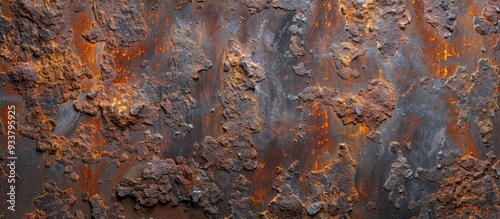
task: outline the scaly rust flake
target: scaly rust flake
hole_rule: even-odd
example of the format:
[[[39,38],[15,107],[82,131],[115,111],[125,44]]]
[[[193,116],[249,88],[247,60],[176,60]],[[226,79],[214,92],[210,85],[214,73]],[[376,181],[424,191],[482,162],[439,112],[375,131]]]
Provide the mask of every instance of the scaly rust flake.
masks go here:
[[[399,46],[405,43],[403,30],[412,20],[407,4],[407,0],[384,0],[380,1],[352,0],[340,0],[341,12],[345,15],[346,23],[345,29],[348,33],[351,40],[358,43],[362,43],[375,38],[379,44],[378,48],[382,55],[394,55]]]
[[[457,13],[458,9],[457,5],[456,0],[425,0],[425,10],[424,14],[425,20],[435,28],[437,34],[442,38],[446,39],[452,36],[457,26]]]
[[[467,73],[466,68],[464,67],[459,67],[456,73],[446,81],[446,86],[458,97],[457,107],[459,108],[458,123],[457,123],[462,129],[464,131],[465,124],[471,113],[475,113],[477,117],[475,122],[479,129],[482,141],[485,146],[492,146],[493,142],[491,140],[493,136],[493,126],[491,118],[498,107],[497,103],[498,95],[497,91],[499,86],[498,75],[498,70],[494,67],[490,65],[490,59],[481,59],[478,63],[478,67],[475,73]]]
[[[258,169],[258,163],[254,160],[257,155],[254,144],[251,138],[252,134],[260,132],[262,124],[260,119],[257,116],[258,108],[257,103],[252,95],[249,91],[255,88],[256,84],[265,79],[265,72],[263,66],[259,63],[255,62],[251,59],[256,42],[252,40],[243,47],[237,39],[232,39],[229,44],[230,48],[226,53],[226,63],[229,73],[224,81],[224,89],[219,95],[219,99],[222,105],[225,109],[223,113],[225,120],[223,127],[225,134],[220,135],[216,140],[209,136],[205,138],[203,142],[195,145],[195,150],[199,151],[203,157],[207,160],[209,166],[215,165],[219,168],[231,171],[241,171],[242,169],[253,170]]]
[[[364,55],[365,51],[359,49],[350,43],[348,42],[342,42],[337,45],[332,45],[330,48],[333,53],[334,62],[336,67],[338,71],[338,75],[343,79],[348,80],[352,78],[356,78],[360,76],[359,72],[355,69],[353,70],[350,65],[352,60],[356,59],[359,56]]]
[[[312,101],[317,98],[322,98],[323,104],[332,106],[337,115],[342,121],[344,125],[351,124],[364,123],[370,130],[369,139],[379,143],[381,134],[374,130],[383,122],[391,116],[396,106],[395,91],[387,82],[377,79],[373,79],[368,85],[367,91],[360,91],[357,95],[350,93],[343,93],[335,92],[329,89],[311,86],[304,89],[304,90],[299,96],[303,101],[307,102]]]

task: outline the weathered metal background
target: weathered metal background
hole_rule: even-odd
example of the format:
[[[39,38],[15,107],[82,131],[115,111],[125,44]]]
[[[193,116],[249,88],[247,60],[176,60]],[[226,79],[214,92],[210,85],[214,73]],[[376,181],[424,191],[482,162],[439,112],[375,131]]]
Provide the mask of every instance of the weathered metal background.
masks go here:
[[[1,2],[0,33],[1,119],[1,184],[0,213],[6,218],[360,218],[498,218],[500,214],[498,146],[500,125],[497,118],[499,86],[498,55],[499,0],[449,0],[244,0],[180,1],[134,0],[130,1],[9,0]],[[7,109],[13,103],[17,108],[16,212],[8,210]]]

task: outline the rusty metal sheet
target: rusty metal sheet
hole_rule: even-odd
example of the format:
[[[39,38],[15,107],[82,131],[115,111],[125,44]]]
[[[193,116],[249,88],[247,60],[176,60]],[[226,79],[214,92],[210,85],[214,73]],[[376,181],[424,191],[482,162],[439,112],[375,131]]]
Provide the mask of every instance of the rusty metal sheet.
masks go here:
[[[500,45],[498,41],[500,2],[496,0],[236,0],[167,0],[77,0],[10,0],[0,2],[0,174],[0,218],[373,218],[498,218],[500,208],[498,145],[500,141],[498,115]]]

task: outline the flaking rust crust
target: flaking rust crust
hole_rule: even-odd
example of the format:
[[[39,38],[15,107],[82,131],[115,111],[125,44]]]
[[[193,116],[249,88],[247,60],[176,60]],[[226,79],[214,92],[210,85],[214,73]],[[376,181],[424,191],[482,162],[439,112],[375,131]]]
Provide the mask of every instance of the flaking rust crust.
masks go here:
[[[441,38],[445,39],[450,38],[457,27],[457,13],[458,9],[456,0],[424,0],[425,6],[425,20],[435,28],[436,32]]]
[[[381,142],[380,132],[376,131],[376,128],[384,121],[391,117],[396,107],[395,90],[385,81],[375,79],[370,81],[367,87],[367,91],[362,90],[357,94],[338,92],[328,88],[315,87],[311,86],[306,88],[299,96],[303,101],[308,102],[312,101],[316,99],[321,99],[323,104],[332,106],[334,111],[344,125],[361,123],[366,126],[371,132],[366,136],[371,140],[377,142]]]
[[[498,162],[496,156],[491,153],[486,154],[486,160],[481,160],[469,155],[463,155],[456,151],[452,151],[447,154],[439,152],[437,166],[429,170],[419,167],[417,167],[413,178],[423,181],[432,182],[439,185],[437,191],[422,191],[418,200],[410,200],[408,207],[410,209],[420,209],[419,215],[411,217],[413,219],[436,218],[454,218],[461,217],[465,215],[472,215],[478,218],[495,218],[499,215],[500,205],[498,204],[499,196],[499,192],[497,184],[499,176]],[[410,165],[405,165],[407,175],[411,175]],[[398,151],[398,160],[401,158]],[[407,180],[412,177],[406,177]],[[388,181],[393,177],[391,176]]]
[[[93,43],[105,41],[108,48],[113,49],[119,46],[131,46],[132,43],[142,40],[147,34],[146,22],[143,16],[143,8],[144,0],[138,0],[127,1],[123,0],[115,1],[103,0],[92,1],[92,8],[96,23],[92,23],[92,29],[90,32],[83,34],[83,37],[90,42]]]
[[[500,161],[498,105],[500,0],[338,0],[209,0],[117,0],[11,0],[0,2],[0,183],[0,218],[103,218],[223,218],[227,219],[330,218],[497,218],[500,213]],[[15,184],[15,211],[10,211],[8,199]]]
[[[322,170],[309,172],[306,176],[310,192],[302,199],[296,195],[290,184],[294,178],[289,173],[293,172],[293,169],[286,170],[280,167],[277,168],[277,176],[273,183],[273,189],[278,193],[270,202],[268,206],[268,210],[262,213],[262,218],[329,218],[348,217],[347,213],[351,211],[358,197],[358,193],[354,186],[354,178],[356,162],[351,157],[345,144],[339,144],[338,157]]]
[[[200,144],[195,144],[194,148],[207,162],[206,166],[212,166],[229,171],[256,170],[259,166],[255,159],[257,155],[255,148],[255,144],[252,140],[252,135],[261,131],[262,121],[257,117],[258,105],[250,91],[255,90],[256,84],[265,79],[265,72],[263,66],[259,63],[254,62],[252,58],[256,41],[252,39],[246,44],[242,45],[237,39],[231,39],[229,43],[229,47],[225,54],[224,61],[228,68],[227,74],[224,79],[224,84],[222,92],[218,95],[220,103],[224,109],[223,114],[225,120],[222,125],[225,133],[215,138],[207,135]]]
[[[85,219],[86,215],[80,210],[74,210],[72,207],[77,200],[74,195],[74,189],[61,190],[53,183],[45,183],[45,191],[39,196],[33,199],[33,203],[35,207],[34,212],[26,214],[24,218],[29,219],[52,218]],[[95,195],[89,198],[85,196],[85,200],[89,202],[91,206],[92,212],[91,214],[92,218],[113,218],[111,219],[125,218],[125,216],[119,214],[124,210],[121,205],[114,201],[110,207],[108,207],[104,204],[104,200],[98,195]]]
[[[496,0],[488,0],[484,5],[481,15],[475,16],[473,22],[474,28],[479,34],[484,35],[489,35],[493,33],[497,33],[500,27],[499,24],[500,2]],[[493,49],[500,50],[500,42],[497,34],[497,42]]]
[[[359,56],[364,54],[364,51],[355,47],[353,44],[347,42],[343,42],[338,45],[334,45],[330,48],[333,53],[333,57],[335,65],[338,71],[338,75],[343,79],[347,80],[352,78],[356,78],[360,76],[360,73],[355,69],[351,69],[350,64],[355,59]]]
[[[297,66],[293,66],[293,71],[294,71],[296,75],[301,76],[306,76],[311,77],[312,73],[312,70],[307,70],[304,65],[304,63],[300,62]]]
[[[401,201],[405,198],[406,194],[405,186],[401,183],[405,180],[411,179],[413,174],[407,159],[403,155],[398,142],[391,142],[390,145],[391,150],[397,154],[397,159],[392,163],[391,168],[390,175],[384,185],[384,188],[389,191],[389,200],[394,203],[396,208],[401,208]]]
[[[486,146],[493,146],[493,124],[492,119],[498,107],[497,103],[498,99],[499,79],[498,81],[499,74],[498,69],[490,64],[490,59],[480,59],[475,73],[468,73],[466,68],[462,67],[458,67],[457,72],[446,81],[446,86],[458,97],[457,106],[459,109],[458,122],[457,124],[464,130],[465,123],[473,113],[476,118],[475,123],[479,129],[482,143]]]
[[[363,43],[372,39],[376,39],[378,44],[377,47],[381,54],[390,56],[394,55],[399,46],[405,43],[404,34],[404,29],[411,23],[412,19],[411,15],[409,11],[408,2],[405,0],[383,0],[379,1],[363,0],[340,0],[342,14],[343,13],[345,16],[346,22],[345,29],[348,33],[351,40],[358,43]]]
[[[101,159],[101,157],[96,149],[96,143],[94,138],[96,127],[92,125],[85,124],[80,124],[77,129],[75,137],[71,139],[67,139],[63,136],[52,134],[47,129],[53,127],[50,122],[38,129],[33,129],[25,127],[20,127],[20,135],[36,140],[36,149],[43,152],[47,151],[45,162],[45,166],[50,166],[57,162],[62,163],[65,167],[65,172],[72,173],[72,166],[75,159],[87,164],[93,164],[98,163]],[[27,118],[28,121],[32,121],[32,124],[44,123],[43,118],[34,117],[41,111],[37,111]],[[46,133],[46,136],[38,135],[41,133]]]
[[[142,177],[136,179],[124,178],[116,189],[116,192],[119,197],[133,196],[136,201],[135,208],[139,210],[147,207],[151,207],[159,203],[168,204],[175,206],[182,204],[187,204],[202,207],[207,215],[214,218],[220,217],[217,208],[215,204],[221,201],[223,192],[220,189],[214,182],[212,172],[201,169],[198,164],[191,160],[181,161],[181,163],[177,163],[172,159],[167,159],[163,160],[154,156],[152,160],[146,164],[142,172]]]
[[[26,214],[25,218],[29,219],[50,218],[76,218],[70,211],[70,207],[76,202],[76,198],[74,197],[74,193],[73,189],[61,190],[53,183],[47,183],[45,186],[45,191],[39,196],[33,199],[33,203],[35,207],[35,211],[31,213]]]
[[[172,41],[174,48],[172,54],[172,58],[175,64],[175,68],[174,71],[166,73],[167,81],[162,85],[161,92],[161,100],[160,104],[162,108],[167,115],[164,120],[166,124],[180,132],[184,133],[193,129],[192,125],[186,123],[185,120],[189,115],[189,111],[193,109],[196,101],[191,95],[191,87],[193,86],[194,80],[199,78],[199,73],[207,70],[212,66],[212,62],[206,58],[200,46],[196,45],[193,41],[188,38],[191,34],[190,28],[179,27],[174,30]]]
[[[95,218],[103,218],[118,219],[122,219],[126,218],[125,216],[121,215],[122,210],[123,212],[123,207],[119,203],[115,202],[110,206],[109,207],[105,205],[104,200],[97,194],[90,197],[87,201],[91,204],[92,212],[92,217]],[[85,216],[81,211],[77,211],[76,213],[77,217],[75,218],[81,219],[85,218]]]

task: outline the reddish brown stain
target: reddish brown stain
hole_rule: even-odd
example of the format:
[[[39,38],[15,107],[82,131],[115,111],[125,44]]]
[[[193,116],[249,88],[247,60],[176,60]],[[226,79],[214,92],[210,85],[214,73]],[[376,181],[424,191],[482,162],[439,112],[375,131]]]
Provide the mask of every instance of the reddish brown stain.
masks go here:
[[[489,133],[474,121],[474,115],[465,120],[462,129],[458,126],[459,108],[464,106],[446,83],[462,65],[471,74],[475,72],[480,59],[489,59],[491,66],[497,67],[496,52],[497,33],[482,35],[474,29],[474,17],[487,17],[488,24],[492,23],[495,13],[483,15],[483,9],[493,1],[457,1],[456,27],[448,38],[436,31],[443,22],[426,19],[425,1],[354,1],[248,0],[236,2],[224,1],[93,1],[46,5],[40,0],[23,6],[27,1],[2,1],[0,33],[7,35],[4,44],[12,53],[1,48],[0,74],[2,98],[0,112],[6,112],[6,105],[15,102],[22,122],[20,129],[24,170],[47,179],[31,182],[21,175],[22,189],[41,195],[20,197],[19,202],[26,206],[35,205],[35,216],[46,207],[37,200],[49,195],[56,195],[57,215],[115,217],[122,213],[136,217],[214,218],[231,217],[258,218],[260,213],[271,218],[366,217],[397,218],[424,217],[429,211],[434,215],[454,217],[457,211],[490,217],[497,206],[478,201],[473,208],[461,205],[457,197],[450,203],[434,197],[449,193],[448,185],[435,186],[443,181],[464,181],[452,184],[454,189],[467,188],[466,198],[479,198],[469,191],[480,177],[489,186],[488,177],[494,178],[497,164],[489,159],[481,139]],[[191,173],[182,173],[182,182],[192,186],[181,192],[183,198],[177,207],[156,204],[154,199],[143,199],[150,186],[174,201],[176,192],[163,192],[154,186],[168,184],[142,176],[153,156]],[[488,163],[491,167],[475,178],[444,177],[418,180],[413,176],[400,180],[398,164],[409,164],[405,168],[415,172],[453,150],[462,152],[454,162],[441,165],[451,171],[457,171],[469,162],[479,166]],[[116,199],[115,189],[132,188],[139,192]],[[74,205],[59,196],[74,185]],[[210,174],[209,181],[196,185],[194,172]],[[340,142],[349,146],[349,160],[338,156]],[[361,50],[357,56],[345,54],[343,44]],[[329,183],[337,184],[320,197],[313,194]],[[352,35],[353,23],[368,35],[361,37]],[[56,181],[61,190],[54,185],[47,191],[40,182]],[[400,154],[391,153],[395,141],[400,142]],[[485,97],[469,90],[465,93],[473,99]],[[77,70],[75,75],[61,73],[64,67]],[[207,189],[197,202],[195,189]],[[500,89],[497,85],[489,97],[497,98]],[[465,175],[478,174],[479,169],[469,168]],[[497,114],[493,102],[487,106],[490,113]],[[162,141],[153,143],[152,135],[161,135]],[[6,116],[0,115],[3,128],[7,127]],[[404,186],[405,195],[393,193]],[[13,218],[26,216],[20,209]],[[100,28],[101,32],[89,37],[90,32]],[[55,47],[61,54],[46,52]],[[177,180],[164,173],[162,179]],[[127,185],[127,180],[133,178],[135,185]],[[38,170],[28,169],[40,162]],[[90,74],[73,77],[88,70]],[[81,127],[95,127],[92,132]],[[497,188],[487,194],[497,195]],[[155,161],[159,170],[163,162]],[[376,32],[366,32],[371,26]],[[438,18],[445,15],[438,10]],[[140,210],[132,210],[135,204]]]

